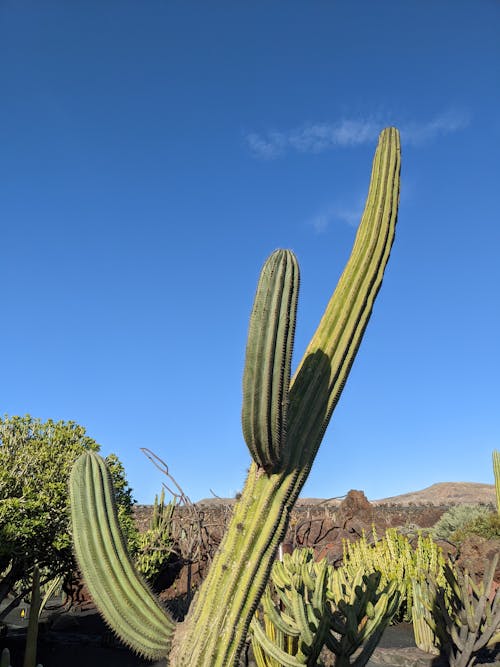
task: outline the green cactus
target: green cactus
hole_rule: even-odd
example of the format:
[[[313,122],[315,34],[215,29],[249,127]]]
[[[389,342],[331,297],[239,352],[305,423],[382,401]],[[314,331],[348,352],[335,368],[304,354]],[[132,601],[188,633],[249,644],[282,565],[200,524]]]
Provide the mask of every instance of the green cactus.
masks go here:
[[[434,542],[430,536],[425,537],[420,534],[415,549],[411,544],[408,538],[400,533],[394,528],[387,529],[384,536],[379,540],[375,528],[372,528],[374,543],[369,543],[365,534],[359,540],[351,542],[345,541],[344,546],[343,568],[351,579],[361,567],[365,572],[380,571],[383,584],[396,581],[401,597],[400,617],[407,622],[413,621],[413,592],[415,582],[425,580],[430,576],[436,577],[439,585],[445,585],[444,569],[445,561],[440,547]]]
[[[71,473],[70,488],[75,554],[82,568],[87,586],[96,604],[107,622],[124,643],[141,655],[151,659],[158,659],[168,654],[175,627],[175,623],[161,608],[147,585],[134,568],[118,523],[112,478],[102,458],[92,452],[77,459]]]
[[[255,459],[250,468],[246,483],[218,552],[183,624],[178,627],[154,601],[149,591],[131,566],[113,514],[114,506],[109,480],[96,455],[84,455],[74,466],[70,485],[75,552],[89,589],[108,622],[124,640],[136,650],[150,657],[168,654],[171,667],[223,667],[237,664],[251,621],[267,582],[276,550],[286,531],[291,510],[307,478],[334,408],[340,396],[370,316],[389,256],[394,236],[399,196],[400,151],[399,134],[394,128],[388,128],[381,133],[375,155],[368,197],[351,256],[315,333],[288,388],[289,348],[292,342],[298,273],[291,254],[280,252],[271,257],[263,272],[257,296],[274,305],[270,313],[264,314],[256,304],[250,328],[248,350],[258,368],[251,370],[249,361],[245,366],[245,400],[254,401],[253,407],[244,406],[243,419],[248,445]],[[266,385],[262,403],[255,401],[259,376]],[[271,375],[278,372],[282,386],[273,385]],[[266,331],[259,328],[257,322],[266,320]],[[269,340],[267,326],[274,333]]]
[[[316,667],[321,653],[325,646],[335,653],[337,666],[349,666],[362,667],[368,661],[382,634],[398,608],[399,596],[395,582],[382,589],[380,585],[380,573],[371,572],[368,576],[361,568],[352,581],[347,579],[344,572],[335,569],[324,559],[318,563],[314,563],[314,553],[312,549],[297,549],[292,555],[284,554],[283,562],[275,561],[271,573],[271,577],[261,600],[261,606],[251,624],[253,651],[258,667]]]
[[[448,585],[446,589],[439,585],[432,578],[427,584],[430,590],[421,597],[429,612],[425,618],[434,633],[438,637],[442,653],[447,657],[450,667],[470,667],[476,663],[477,654],[482,648],[497,646],[500,641],[500,588],[494,594],[492,585],[499,556],[497,553],[486,570],[482,581],[478,583],[468,573],[455,569],[449,562],[445,567],[445,574]]]
[[[251,623],[252,645],[253,651],[258,667],[296,667],[300,665],[316,666],[329,631],[331,617],[327,595],[328,564],[325,559],[316,564],[314,560],[314,553],[312,549],[296,549],[292,555],[284,554],[283,561],[276,561],[273,566],[270,579],[262,597],[260,607]]]
[[[399,607],[400,601],[400,594],[395,581],[382,585],[380,572],[375,571],[367,574],[362,567],[352,579],[346,577],[344,571],[331,568],[327,594],[334,603],[334,612],[330,623],[332,632],[327,635],[326,645],[336,656],[335,667],[365,667],[378,643],[385,629],[391,622]]]
[[[496,494],[497,511],[500,516],[500,451],[494,450],[492,455],[493,463],[494,478]]]
[[[165,502],[165,492],[163,488],[159,497],[155,496],[153,511],[148,529],[139,535],[138,542],[138,552],[135,558],[135,565],[139,572],[145,577],[147,581],[153,584],[174,551],[174,541],[172,533],[172,524],[173,516],[176,506],[176,501]]]
[[[426,580],[413,580],[413,587],[412,624],[416,646],[425,652],[437,655],[440,653],[439,647],[440,643],[439,638],[432,629],[432,610],[434,609],[435,599],[433,591]]]
[[[242,428],[244,437],[254,461],[268,473],[277,472],[285,466],[288,451],[286,447],[286,423],[290,378],[290,373],[299,285],[299,269],[297,261],[292,252],[278,249],[267,261],[261,274],[251,314],[243,382]]]

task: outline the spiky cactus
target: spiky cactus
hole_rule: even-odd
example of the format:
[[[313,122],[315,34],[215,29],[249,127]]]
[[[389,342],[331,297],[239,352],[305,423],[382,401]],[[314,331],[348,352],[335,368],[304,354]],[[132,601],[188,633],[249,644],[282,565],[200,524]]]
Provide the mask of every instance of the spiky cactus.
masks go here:
[[[476,582],[467,571],[456,569],[450,564],[445,565],[445,574],[448,585],[447,589],[440,586],[432,579],[422,586],[428,586],[428,591],[421,597],[429,612],[425,619],[438,639],[442,653],[447,657],[450,667],[470,667],[476,663],[478,653],[482,648],[498,646],[500,642],[500,588],[493,593],[492,583],[499,556],[497,553],[485,570],[482,581]]]
[[[320,654],[325,646],[336,655],[336,666],[341,667],[362,667],[367,663],[383,632],[392,619],[399,605],[399,592],[394,582],[385,586],[380,585],[380,573],[374,571],[367,575],[362,567],[351,581],[344,571],[334,569],[325,559],[316,564],[313,549],[297,549],[291,555],[285,554],[282,562],[275,562],[258,611],[251,624],[253,650],[258,667],[318,667]]]
[[[367,574],[362,567],[352,579],[346,577],[344,571],[331,569],[327,594],[333,602],[334,610],[330,624],[332,632],[326,636],[326,645],[336,656],[335,667],[363,667],[367,664],[385,629],[391,622],[398,609],[400,602],[400,594],[395,581],[382,584],[380,571],[373,571]]]
[[[252,361],[245,364],[245,405],[243,409],[244,431],[253,460],[244,488],[220,548],[183,624],[176,629],[175,624],[157,604],[130,564],[113,514],[114,504],[109,477],[96,455],[85,455],[75,464],[70,483],[75,552],[87,584],[109,624],[136,650],[151,657],[169,654],[170,665],[177,667],[221,667],[237,664],[252,618],[266,584],[277,548],[286,531],[290,513],[306,480],[333,411],[340,396],[370,316],[394,239],[399,193],[400,147],[398,130],[389,127],[381,133],[374,160],[368,198],[350,258],[321,321],[290,384],[289,369],[298,277],[294,256],[286,251],[274,253],[264,268],[256,296],[247,349]],[[270,313],[258,304],[269,304]]]
[[[500,451],[494,450],[492,455],[495,487],[496,495],[497,512],[500,516]]]
[[[284,554],[283,561],[275,561],[271,571],[271,576],[261,600],[261,604],[251,624],[252,644],[254,654],[258,667],[296,667],[300,665],[315,667],[329,632],[331,617],[327,595],[328,565],[325,559],[316,564],[313,549],[297,549],[291,554]]]

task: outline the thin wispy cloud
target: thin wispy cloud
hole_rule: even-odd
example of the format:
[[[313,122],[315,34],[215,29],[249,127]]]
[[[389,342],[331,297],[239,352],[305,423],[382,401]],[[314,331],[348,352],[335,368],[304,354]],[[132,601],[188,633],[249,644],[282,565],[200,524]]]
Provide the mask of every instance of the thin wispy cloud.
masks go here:
[[[330,225],[336,222],[341,222],[353,227],[357,227],[360,221],[364,205],[364,199],[360,196],[357,201],[350,205],[340,205],[336,204],[324,208],[308,220],[308,224],[312,227],[317,234],[321,234],[325,232]]]
[[[394,124],[400,128],[402,139],[407,145],[420,145],[444,135],[462,130],[470,123],[470,116],[464,111],[450,110],[436,116],[427,122],[419,122],[399,123],[390,118],[346,119],[332,123],[311,123],[287,132],[273,131],[264,134],[250,133],[245,136],[246,143],[254,157],[265,159],[275,159],[292,152],[313,154],[344,147],[353,147],[374,142],[382,128]]]
[[[450,110],[435,117],[430,121],[426,123],[409,123],[401,127],[402,142],[416,146],[423,144],[435,139],[440,136],[463,130],[470,124],[470,114],[463,111]]]

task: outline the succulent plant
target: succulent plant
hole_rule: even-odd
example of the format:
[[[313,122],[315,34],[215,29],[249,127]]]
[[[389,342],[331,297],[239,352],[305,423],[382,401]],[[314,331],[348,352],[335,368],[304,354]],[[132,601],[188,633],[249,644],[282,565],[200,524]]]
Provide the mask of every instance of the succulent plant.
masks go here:
[[[494,450],[492,455],[495,487],[496,495],[497,512],[500,516],[500,451]]]
[[[441,651],[446,657],[451,667],[470,667],[476,663],[478,653],[482,648],[497,646],[500,642],[500,588],[493,593],[492,583],[499,556],[496,554],[486,569],[482,581],[476,582],[467,571],[462,571],[449,563],[445,567],[445,574],[448,585],[447,589],[439,585],[432,579],[421,584],[424,592],[421,599],[430,613],[425,618],[434,634],[438,637]]]
[[[333,411],[339,399],[369,319],[381,283],[394,238],[399,196],[400,149],[399,134],[393,127],[382,131],[375,156],[367,201],[350,258],[317,329],[291,381],[289,369],[298,285],[298,270],[293,253],[278,249],[265,264],[259,282],[249,332],[244,383],[243,429],[253,459],[246,482],[223,541],[183,623],[178,626],[158,604],[131,564],[114,515],[115,507],[109,476],[96,454],[85,454],[75,463],[70,484],[75,553],[90,591],[110,626],[135,650],[151,658],[168,655],[172,667],[219,667],[237,664],[251,621],[269,577],[276,551],[287,529],[290,512],[308,476]]]
[[[258,611],[251,624],[252,645],[257,667],[315,667],[320,664],[320,655],[325,647],[335,654],[337,667],[350,666],[361,667],[367,663],[383,632],[394,616],[399,604],[399,594],[395,582],[385,586],[380,586],[380,573],[374,572],[367,574],[362,568],[351,581],[343,571],[335,569],[324,559],[316,564],[313,549],[297,549],[291,555],[285,554],[282,561],[275,562]]]

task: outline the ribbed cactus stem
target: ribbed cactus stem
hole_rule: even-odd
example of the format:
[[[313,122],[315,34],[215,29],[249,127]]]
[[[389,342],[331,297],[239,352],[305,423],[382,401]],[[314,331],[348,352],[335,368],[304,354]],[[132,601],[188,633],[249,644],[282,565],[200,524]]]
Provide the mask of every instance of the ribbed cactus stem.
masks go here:
[[[125,643],[138,653],[150,659],[158,659],[168,654],[175,624],[161,607],[143,580],[137,573],[131,561],[119,526],[111,476],[102,458],[93,452],[86,452],[78,459],[73,468],[70,483],[70,490],[75,554],[92,597],[108,624]]]
[[[287,250],[276,250],[266,262],[260,276],[250,320],[243,383],[242,429],[244,437],[254,461],[268,473],[276,472],[286,465],[286,422],[291,364],[299,284],[299,267],[294,254]]]
[[[375,298],[380,287],[394,237],[399,194],[400,150],[399,134],[393,127],[381,132],[374,160],[368,197],[351,256],[317,330],[291,383],[287,423],[287,440],[288,460],[285,469],[276,474],[262,475],[256,463],[252,464],[240,501],[236,505],[230,525],[208,574],[197,595],[181,632],[176,633],[171,658],[171,667],[224,667],[236,664],[245,640],[249,625],[267,581],[275,552],[286,531],[289,514],[305,482],[334,408],[339,398],[369,319]]]
[[[500,451],[494,450],[492,455],[493,465],[494,479],[496,495],[497,512],[500,516]]]

